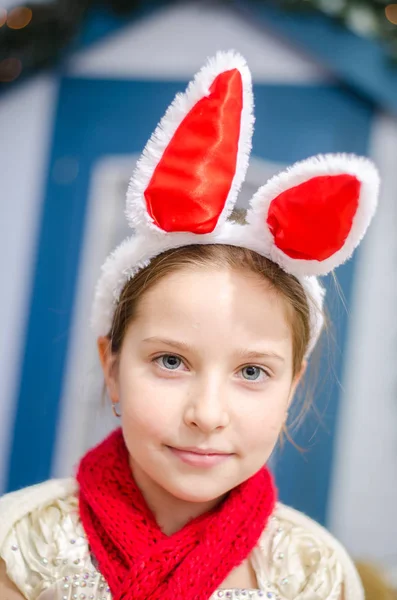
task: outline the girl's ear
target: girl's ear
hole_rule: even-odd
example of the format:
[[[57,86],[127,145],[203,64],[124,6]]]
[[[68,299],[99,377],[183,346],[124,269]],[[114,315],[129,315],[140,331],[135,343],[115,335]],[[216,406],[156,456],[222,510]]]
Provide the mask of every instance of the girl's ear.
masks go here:
[[[112,403],[116,403],[120,401],[119,395],[119,391],[117,371],[117,358],[111,351],[111,342],[107,336],[102,336],[97,339],[98,352],[105,382],[109,397]]]
[[[151,230],[157,233],[184,232],[199,234],[209,233],[226,220],[232,210],[247,170],[253,129],[253,98],[250,72],[243,58],[234,52],[220,52],[199,72],[183,94],[178,94],[147,144],[130,182],[127,198],[126,215],[131,226],[138,230]]]
[[[257,236],[262,235],[268,242],[271,259],[278,264],[286,271],[296,276],[325,275],[348,259],[363,237],[376,209],[379,185],[378,173],[372,162],[367,159],[350,155],[337,154],[314,157],[296,164],[286,171],[276,176],[258,190],[251,202],[251,206],[246,218],[257,230]]]

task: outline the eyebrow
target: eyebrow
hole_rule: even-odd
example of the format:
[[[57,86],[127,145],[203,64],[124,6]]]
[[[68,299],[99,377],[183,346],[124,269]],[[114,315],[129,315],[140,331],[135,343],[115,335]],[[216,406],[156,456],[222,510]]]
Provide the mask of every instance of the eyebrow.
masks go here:
[[[266,359],[271,358],[276,359],[281,362],[285,362],[285,359],[280,355],[274,352],[269,351],[265,352],[252,351],[248,350],[241,350],[239,353],[241,356],[247,359]]]
[[[241,349],[238,353],[242,358],[247,359],[275,359],[281,362],[285,362],[285,359],[277,353],[270,351],[265,352],[253,351],[246,349]],[[175,340],[169,338],[165,338],[153,336],[143,340],[144,343],[162,343],[177,349],[185,351],[193,351],[193,347],[188,344],[184,342]]]
[[[153,336],[143,340],[144,343],[162,343],[166,345],[187,351],[192,351],[193,349],[190,345],[184,342],[179,341],[170,339],[171,338],[165,338]]]

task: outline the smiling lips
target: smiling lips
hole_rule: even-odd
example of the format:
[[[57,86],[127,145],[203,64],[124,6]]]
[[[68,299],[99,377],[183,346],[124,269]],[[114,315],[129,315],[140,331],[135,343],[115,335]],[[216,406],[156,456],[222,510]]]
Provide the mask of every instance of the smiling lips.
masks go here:
[[[192,466],[209,468],[224,462],[232,456],[232,453],[226,453],[211,449],[189,448],[176,448],[168,446],[168,447],[173,454],[183,462]]]

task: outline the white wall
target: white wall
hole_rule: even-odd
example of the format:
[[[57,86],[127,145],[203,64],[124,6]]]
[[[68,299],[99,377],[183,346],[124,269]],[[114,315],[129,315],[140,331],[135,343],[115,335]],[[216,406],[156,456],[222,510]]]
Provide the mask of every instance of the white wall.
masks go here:
[[[343,381],[330,513],[330,525],[337,536],[348,544],[352,552],[359,557],[378,559],[391,566],[397,563],[397,375],[396,367],[397,343],[397,321],[394,317],[397,306],[397,179],[396,163],[397,151],[397,118],[381,113],[375,121],[371,143],[373,157],[379,168],[382,179],[382,191],[377,215],[360,250],[355,282]]]
[[[0,302],[0,492],[8,458],[8,447],[11,437],[14,409],[13,401],[15,397],[19,374],[19,367],[26,321],[31,278],[44,184],[56,91],[56,82],[50,77],[41,76],[5,94],[0,99],[0,178],[1,184],[0,207],[0,270],[2,281]]]
[[[298,83],[331,79],[330,75],[319,63],[282,41],[270,31],[252,27],[231,10],[216,3],[185,2],[173,7],[160,10],[150,17],[131,26],[91,49],[78,55],[71,63],[71,72],[85,76],[130,77],[157,79],[189,79],[203,64],[208,56],[212,56],[219,50],[236,49],[246,58],[255,81],[264,82]]]

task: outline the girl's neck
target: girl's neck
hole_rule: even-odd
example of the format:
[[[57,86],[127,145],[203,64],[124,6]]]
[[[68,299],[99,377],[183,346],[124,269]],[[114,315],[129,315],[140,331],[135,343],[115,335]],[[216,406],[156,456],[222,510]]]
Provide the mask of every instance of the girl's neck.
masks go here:
[[[156,483],[145,473],[141,470],[139,466],[130,459],[130,463],[135,480],[149,508],[153,514],[158,525],[165,534],[169,536],[177,532],[193,519],[209,511],[219,504],[223,499],[223,497],[207,502],[192,502],[177,498]]]

